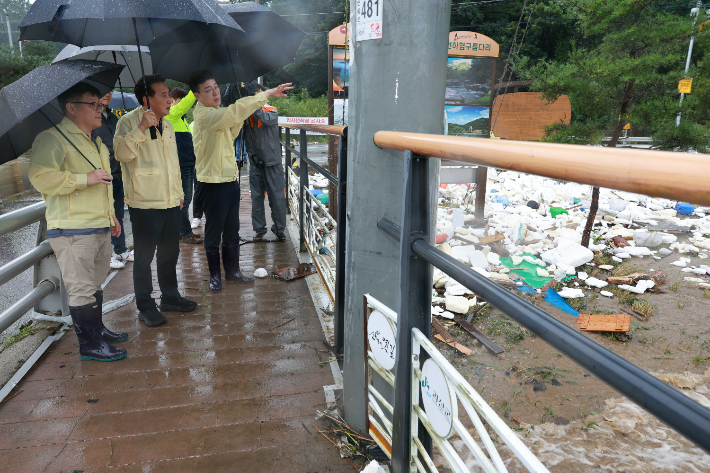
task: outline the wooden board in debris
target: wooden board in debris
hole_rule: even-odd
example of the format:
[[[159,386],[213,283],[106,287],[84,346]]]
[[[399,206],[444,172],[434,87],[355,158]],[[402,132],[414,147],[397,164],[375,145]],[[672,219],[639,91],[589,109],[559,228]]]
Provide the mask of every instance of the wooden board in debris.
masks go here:
[[[631,315],[625,314],[580,314],[577,318],[577,325],[580,330],[587,331],[618,332],[628,332],[630,328]]]

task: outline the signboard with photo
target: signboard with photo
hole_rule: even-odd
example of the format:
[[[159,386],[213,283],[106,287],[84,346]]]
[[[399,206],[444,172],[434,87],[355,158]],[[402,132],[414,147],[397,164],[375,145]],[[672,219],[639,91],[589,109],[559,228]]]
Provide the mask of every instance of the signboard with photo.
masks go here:
[[[445,101],[446,134],[479,137],[489,137],[489,120],[494,80],[495,64],[499,49],[497,43],[486,36],[473,32],[454,31],[449,34],[449,56],[447,66]]]

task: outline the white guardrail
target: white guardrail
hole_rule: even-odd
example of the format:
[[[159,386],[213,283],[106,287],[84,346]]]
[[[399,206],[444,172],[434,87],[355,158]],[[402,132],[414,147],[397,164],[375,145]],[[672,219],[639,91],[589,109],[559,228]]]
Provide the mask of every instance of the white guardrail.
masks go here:
[[[337,221],[330,215],[328,211],[310,192],[309,188],[304,188],[305,211],[304,224],[304,237],[308,250],[317,269],[327,288],[331,301],[335,300],[336,258],[336,241]],[[299,178],[292,169],[288,166],[288,189],[287,193],[289,206],[297,224],[299,224]]]
[[[457,434],[486,473],[503,473],[508,471],[489,434],[484,422],[498,435],[528,470],[532,472],[548,472],[547,468],[534,456],[518,437],[475,390],[445,358],[425,335],[416,328],[412,330],[413,362],[411,406],[412,412],[411,448],[412,456],[410,463],[412,472],[439,472],[418,436],[419,424],[423,425],[433,440],[434,446],[453,472],[466,473],[470,471],[448,439]],[[384,411],[392,415],[393,407],[373,385],[373,369],[393,388],[395,379],[393,371],[395,364],[397,314],[367,293],[365,299],[368,347],[368,411],[370,435],[391,458],[392,423]],[[459,403],[468,415],[483,445],[479,445],[459,419]],[[425,362],[420,363],[424,351],[428,356]]]

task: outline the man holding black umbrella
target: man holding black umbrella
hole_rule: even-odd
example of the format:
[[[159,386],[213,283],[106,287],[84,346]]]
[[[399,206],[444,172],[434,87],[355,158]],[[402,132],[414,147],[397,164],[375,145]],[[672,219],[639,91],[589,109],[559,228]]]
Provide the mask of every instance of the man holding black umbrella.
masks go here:
[[[108,273],[111,254],[111,237],[120,235],[121,227],[114,214],[109,157],[109,151],[98,137],[95,144],[91,141],[91,131],[101,126],[100,92],[93,86],[84,82],[80,82],[61,94],[58,99],[65,116],[60,124],[37,135],[33,144],[28,175],[31,183],[42,194],[46,204],[47,237],[55,254],[69,298],[70,311],[79,343],[81,360],[115,361],[126,357],[126,350],[109,345],[127,340],[128,334],[111,332],[102,323],[103,292],[100,288]]]
[[[198,101],[193,113],[194,119],[193,139],[196,157],[197,180],[203,183],[202,196],[206,219],[204,241],[210,274],[209,289],[213,292],[222,291],[219,247],[221,242],[226,282],[253,283],[255,279],[246,277],[240,270],[239,223],[239,211],[240,191],[234,142],[242,127],[244,120],[266,103],[269,97],[281,97],[286,96],[284,92],[291,89],[290,84],[284,84],[251,97],[244,98],[227,107],[220,108],[221,101],[220,90],[211,71],[202,70],[194,72],[187,83]]]
[[[169,121],[162,119],[168,115],[172,102],[164,77],[157,75],[147,75],[136,83],[134,92],[143,106],[123,116],[118,122],[114,142],[115,157],[122,165],[126,198],[133,228],[134,244],[134,264],[133,279],[139,318],[149,326],[157,326],[168,322],[160,311],[175,311],[188,312],[194,310],[197,304],[182,297],[178,291],[176,270],[179,253],[181,210],[184,196],[174,129]],[[151,297],[152,287],[151,264],[157,249],[157,273],[161,294],[161,303],[159,309]],[[150,127],[157,128],[156,139],[151,139]]]

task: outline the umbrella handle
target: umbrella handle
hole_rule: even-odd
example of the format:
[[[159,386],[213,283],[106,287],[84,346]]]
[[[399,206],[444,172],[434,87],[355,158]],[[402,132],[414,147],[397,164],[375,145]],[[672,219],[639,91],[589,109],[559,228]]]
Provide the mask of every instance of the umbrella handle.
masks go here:
[[[51,120],[40,108],[39,113],[44,116],[55,129],[62,135],[87,162],[91,165],[94,170],[98,170],[94,165],[78,148]]]
[[[138,51],[138,55],[141,69],[141,73],[143,78],[146,96],[145,96],[147,103],[148,111],[151,110],[149,98],[149,94],[145,76],[144,64],[143,63],[142,52],[140,44],[139,36],[137,28],[136,18],[132,18]],[[150,135],[152,140],[157,140],[157,132],[156,127],[150,127]]]
[[[124,111],[126,108],[125,97],[122,89],[123,89],[120,77],[120,75],[119,75],[118,79],[119,85],[120,90],[121,88],[121,95],[124,108]],[[115,51],[113,52],[112,52],[115,64],[117,64],[117,59]],[[139,53],[140,55],[140,50]]]

